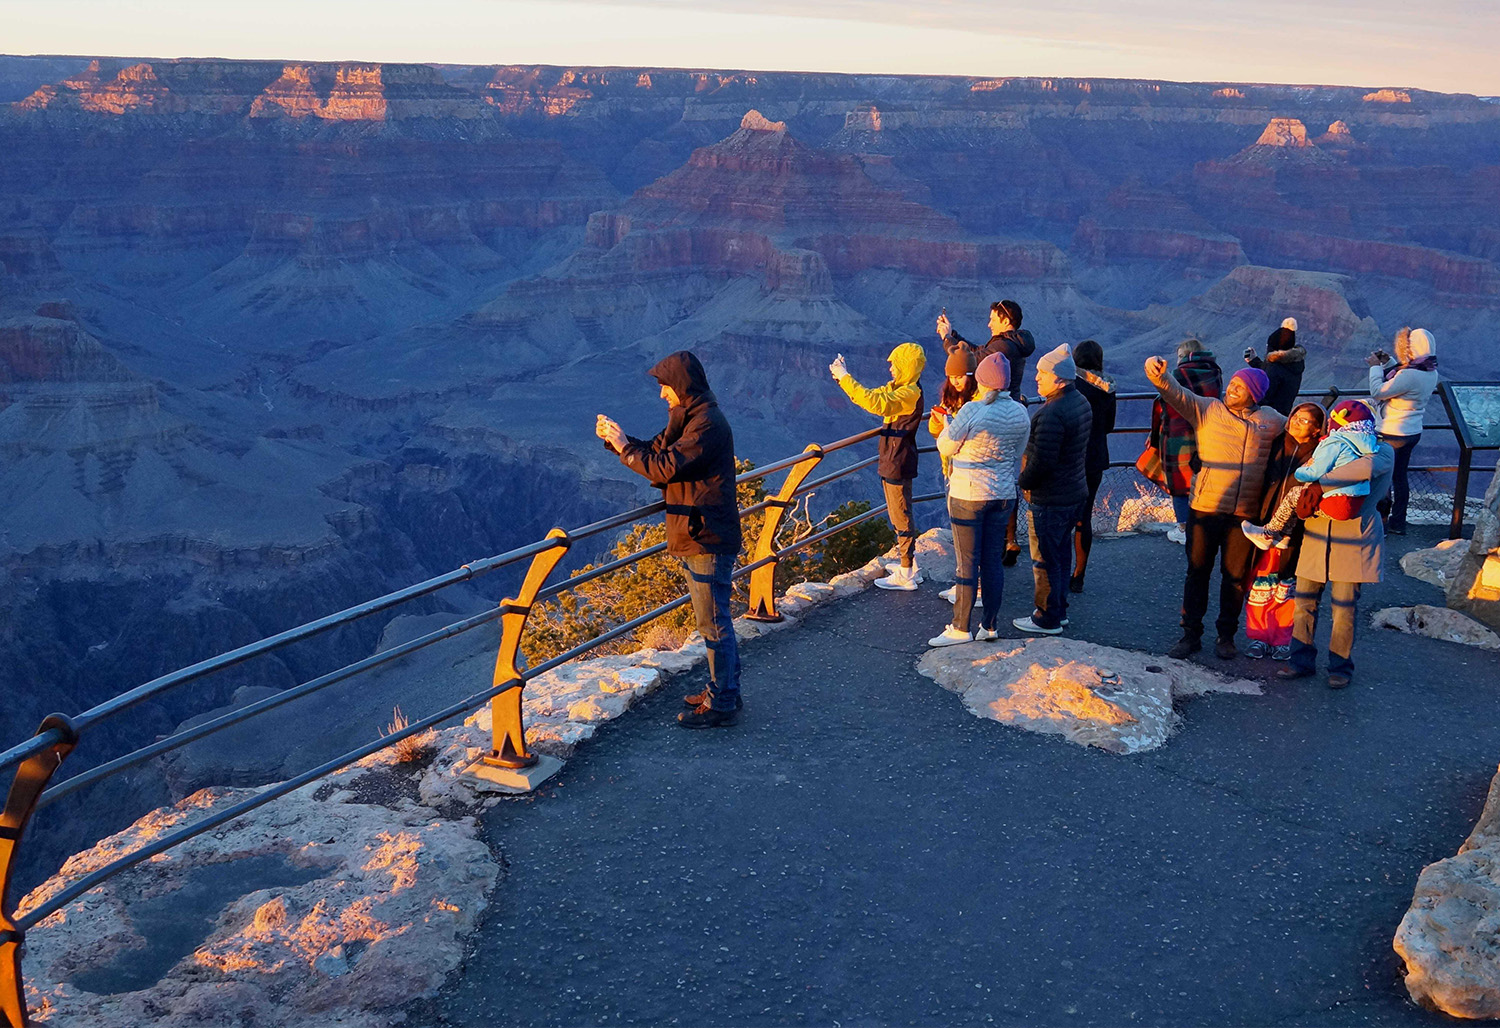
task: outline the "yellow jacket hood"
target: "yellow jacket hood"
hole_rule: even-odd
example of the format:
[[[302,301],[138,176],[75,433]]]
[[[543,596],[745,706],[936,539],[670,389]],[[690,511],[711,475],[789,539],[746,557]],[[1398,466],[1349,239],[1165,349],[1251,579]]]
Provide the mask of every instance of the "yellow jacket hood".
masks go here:
[[[926,358],[924,349],[916,342],[904,342],[895,347],[888,356],[888,361],[893,365],[894,371],[893,381],[898,387],[915,383],[925,368]]]

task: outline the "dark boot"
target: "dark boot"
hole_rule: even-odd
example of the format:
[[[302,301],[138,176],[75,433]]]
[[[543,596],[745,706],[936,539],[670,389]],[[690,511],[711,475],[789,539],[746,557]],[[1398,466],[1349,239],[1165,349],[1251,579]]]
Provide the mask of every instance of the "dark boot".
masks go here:
[[[1229,660],[1233,659],[1239,655],[1233,639],[1220,638],[1216,641],[1215,650],[1215,655],[1222,660]]]
[[[1069,592],[1075,594],[1080,594],[1084,592],[1084,584],[1085,578],[1084,574],[1079,574],[1071,577],[1069,583]]]
[[[1168,658],[1183,659],[1201,650],[1201,638],[1191,635],[1184,635],[1167,653]]]
[[[692,729],[704,729],[731,726],[737,721],[738,708],[734,711],[719,711],[705,704],[690,711],[681,712],[678,716],[678,724],[682,727]]]

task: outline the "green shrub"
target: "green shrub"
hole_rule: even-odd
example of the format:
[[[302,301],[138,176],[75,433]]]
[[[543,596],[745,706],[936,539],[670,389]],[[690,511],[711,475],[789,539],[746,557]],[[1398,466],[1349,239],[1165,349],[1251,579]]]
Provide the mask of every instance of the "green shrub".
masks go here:
[[[681,562],[664,552],[641,559],[534,607],[522,645],[530,664],[540,663],[685,594]],[[863,565],[894,545],[894,536],[885,518],[873,518],[855,527],[785,556],[777,564],[776,592],[798,581],[823,580]],[[683,639],[695,629],[690,604],[685,604],[630,633],[594,649],[594,654],[625,653],[642,648],[644,638],[657,645]],[[845,503],[819,522],[812,519],[806,499],[788,511],[777,531],[777,550],[815,532],[845,522],[871,509],[867,501]],[[605,564],[665,541],[665,524],[638,524],[611,549]],[[741,565],[749,563],[765,519],[764,511],[743,518],[744,547],[738,559]],[[742,510],[760,502],[768,496],[762,481],[739,484],[738,499]],[[748,594],[748,575],[735,582],[734,599],[736,614],[744,611]],[[736,460],[737,473],[744,474],[754,469],[752,462]],[[591,564],[574,572],[575,577],[598,566]]]

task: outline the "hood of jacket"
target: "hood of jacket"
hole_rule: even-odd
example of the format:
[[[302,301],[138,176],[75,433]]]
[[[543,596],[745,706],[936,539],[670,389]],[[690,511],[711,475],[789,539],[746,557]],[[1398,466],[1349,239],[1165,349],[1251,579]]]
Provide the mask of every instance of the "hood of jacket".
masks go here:
[[[677,395],[685,408],[695,399],[715,399],[706,379],[706,374],[699,360],[691,351],[684,350],[672,353],[657,363],[648,373],[662,385],[669,386]]]
[[[898,387],[915,383],[925,368],[926,358],[924,349],[916,342],[906,342],[895,347],[887,357],[894,370],[893,381]]]
[[[1427,357],[1435,357],[1435,339],[1429,330],[1419,328],[1412,330],[1409,336],[1408,343],[1411,359],[1409,363],[1414,364]]]
[[[1269,365],[1305,363],[1307,352],[1305,348],[1298,345],[1293,345],[1282,349],[1269,351],[1266,360]]]
[[[1103,372],[1097,372],[1086,369],[1079,369],[1076,376],[1079,379],[1106,393],[1113,393],[1116,388],[1115,382],[1111,376]]]
[[[989,346],[992,350],[996,348],[997,343],[1001,344],[1007,356],[1013,359],[1022,360],[1032,355],[1036,349],[1034,337],[1028,330],[1013,328],[990,338]]]

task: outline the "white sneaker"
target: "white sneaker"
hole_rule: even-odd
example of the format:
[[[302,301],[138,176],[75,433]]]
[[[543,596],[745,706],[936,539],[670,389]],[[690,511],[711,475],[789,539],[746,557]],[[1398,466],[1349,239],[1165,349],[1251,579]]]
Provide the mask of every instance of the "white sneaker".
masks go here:
[[[940,591],[938,595],[943,599],[950,603],[956,603],[956,584]]]
[[[925,581],[925,577],[919,566],[914,563],[911,569],[915,577],[915,581],[919,584]],[[901,568],[899,561],[886,563],[885,568],[888,575],[898,572]]]
[[[885,577],[874,581],[875,586],[888,590],[915,591],[918,587],[918,580],[915,568],[898,568],[890,573]]]
[[[999,634],[997,630],[980,627],[975,632],[974,637],[975,641],[994,641],[999,638]]]
[[[1054,628],[1046,628],[1036,624],[1031,616],[1014,619],[1012,623],[1019,630],[1033,634],[1052,635],[1062,634],[1063,629],[1061,625]]]
[[[1267,550],[1275,546],[1278,540],[1270,530],[1247,521],[1242,522],[1241,528],[1242,532],[1253,545],[1262,550]]]
[[[971,642],[975,639],[971,633],[962,631],[949,624],[942,633],[928,640],[928,646],[933,647],[939,647],[957,645]]]
[[[1166,537],[1168,541],[1181,545],[1185,545],[1186,541],[1186,534],[1185,527],[1181,525],[1177,525],[1166,533]]]

